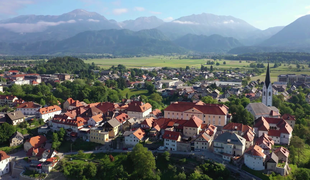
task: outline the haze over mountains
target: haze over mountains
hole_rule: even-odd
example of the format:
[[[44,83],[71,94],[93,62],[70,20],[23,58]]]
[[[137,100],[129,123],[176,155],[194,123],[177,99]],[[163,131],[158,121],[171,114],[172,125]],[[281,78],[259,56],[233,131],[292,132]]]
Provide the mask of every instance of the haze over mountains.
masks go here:
[[[268,47],[273,50],[290,49],[307,51],[310,46],[310,28],[306,28],[310,22],[310,16],[305,16],[298,19],[286,27],[274,27],[264,30],[257,29],[243,20],[230,16],[220,16],[206,13],[181,17],[170,22],[166,22],[154,16],[148,17],[140,17],[134,20],[129,20],[121,22],[110,20],[97,13],[79,9],[57,16],[25,15],[0,21],[0,54],[44,54],[67,53],[94,53],[131,54],[155,54],[178,53],[225,53],[229,51],[236,53],[245,52],[249,50],[258,49],[261,51],[268,51]]]

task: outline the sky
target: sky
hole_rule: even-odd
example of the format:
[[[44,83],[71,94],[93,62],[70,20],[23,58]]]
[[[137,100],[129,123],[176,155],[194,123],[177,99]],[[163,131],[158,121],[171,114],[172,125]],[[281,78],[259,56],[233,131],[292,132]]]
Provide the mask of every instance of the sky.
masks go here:
[[[171,21],[183,16],[193,15],[191,14],[211,13],[217,15],[224,15],[233,16],[241,19],[258,28],[263,30],[270,27],[287,25],[303,15],[310,14],[310,0],[234,0],[0,0],[0,19],[5,19],[21,15],[35,14],[36,15],[58,15],[69,12],[76,9],[83,9],[92,12],[96,12],[104,16],[108,19],[113,19],[117,21],[121,21],[138,18],[144,16],[155,16],[166,21]]]

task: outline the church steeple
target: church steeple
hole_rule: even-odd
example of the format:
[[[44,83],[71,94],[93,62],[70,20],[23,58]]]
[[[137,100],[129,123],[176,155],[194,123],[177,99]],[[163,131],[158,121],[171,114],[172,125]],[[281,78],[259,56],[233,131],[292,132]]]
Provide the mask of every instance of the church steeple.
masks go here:
[[[272,100],[273,90],[271,84],[270,76],[269,61],[268,63],[267,70],[264,84],[263,88],[263,92],[262,103],[269,107],[272,106]]]
[[[269,65],[269,61],[268,63],[267,70],[265,79],[265,83],[267,90],[268,88],[268,87],[270,84],[271,83],[270,78],[270,74]]]

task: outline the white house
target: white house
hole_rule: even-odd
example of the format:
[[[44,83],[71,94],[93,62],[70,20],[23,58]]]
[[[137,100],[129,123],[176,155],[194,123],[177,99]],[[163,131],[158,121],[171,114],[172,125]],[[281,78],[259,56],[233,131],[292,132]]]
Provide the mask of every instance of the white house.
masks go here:
[[[272,138],[275,144],[284,144],[289,145],[292,134],[293,129],[292,128],[286,121],[281,118],[274,118],[260,117],[255,121],[254,130],[255,134],[257,137],[261,137],[264,133],[268,135],[268,136]]]
[[[99,125],[99,123],[103,121],[103,117],[102,114],[98,114],[96,115],[91,117],[87,122],[89,126],[93,126],[94,127]]]
[[[215,135],[217,131],[217,127],[214,126],[210,124],[207,128],[202,131],[201,132],[198,136],[194,143],[194,147],[196,151],[196,149],[202,150],[206,150],[210,148],[213,141]]]
[[[39,114],[39,118],[43,119],[45,123],[48,120],[53,118],[55,114],[56,115],[57,115],[61,114],[61,110],[62,111],[60,107],[56,105],[52,105],[54,106],[43,107],[45,108],[40,108],[38,112]]]
[[[234,133],[229,132],[225,132],[222,134],[218,135],[218,136],[213,142],[214,153],[215,152],[221,154],[224,160],[230,160],[232,156],[242,156],[245,150],[246,139]]]
[[[139,119],[143,118],[147,116],[152,112],[152,108],[151,104],[147,103],[143,104],[145,103],[138,101],[134,101],[130,103],[127,109],[127,115],[130,117],[135,117]]]
[[[141,128],[136,129],[138,130],[132,131],[127,131],[124,133],[125,141],[125,145],[127,146],[131,146],[131,147],[136,145],[137,144],[144,138],[145,132],[143,132]]]
[[[245,165],[251,169],[255,170],[260,171],[265,169],[264,162],[266,158],[266,154],[265,156],[264,151],[260,146],[257,145],[255,145],[248,148],[244,154],[244,161]]]
[[[166,130],[164,133],[163,137],[164,141],[164,147],[168,150],[173,151],[177,151],[177,143],[181,141],[181,136],[180,132],[168,131]]]
[[[41,105],[33,102],[32,101],[30,102],[25,102],[19,105],[16,110],[19,111],[20,111],[25,115],[37,115],[38,111],[41,107]]]
[[[4,151],[0,151],[0,176],[4,176],[2,175],[9,173],[10,169],[10,165],[11,157],[7,155]]]

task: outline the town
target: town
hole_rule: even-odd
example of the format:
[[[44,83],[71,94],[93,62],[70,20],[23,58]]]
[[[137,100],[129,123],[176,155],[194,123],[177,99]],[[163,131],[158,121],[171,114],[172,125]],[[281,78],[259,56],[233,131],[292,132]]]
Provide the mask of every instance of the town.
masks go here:
[[[141,144],[154,154],[168,152],[173,155],[191,156],[222,164],[233,174],[236,179],[262,179],[269,176],[285,177],[296,176],[292,171],[292,166],[299,165],[303,156],[301,153],[306,146],[304,140],[308,142],[308,129],[304,125],[308,123],[306,119],[310,110],[310,76],[288,74],[278,75],[278,82],[271,82],[269,65],[268,63],[264,80],[251,81],[250,77],[255,76],[254,72],[222,71],[215,71],[202,65],[201,70],[187,67],[183,69],[171,68],[156,68],[128,69],[122,65],[114,66],[107,70],[90,67],[90,75],[97,78],[96,82],[87,84],[79,78],[82,74],[59,73],[49,74],[21,72],[22,67],[12,66],[0,75],[2,80],[0,102],[2,111],[1,118],[1,142],[9,145],[1,150],[1,177],[6,178],[16,178],[25,179],[29,177],[44,178],[65,160],[67,156],[86,153],[126,153],[132,151]],[[84,89],[78,88],[84,83]]]

